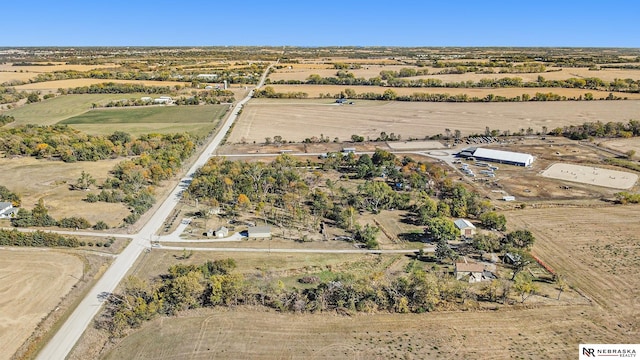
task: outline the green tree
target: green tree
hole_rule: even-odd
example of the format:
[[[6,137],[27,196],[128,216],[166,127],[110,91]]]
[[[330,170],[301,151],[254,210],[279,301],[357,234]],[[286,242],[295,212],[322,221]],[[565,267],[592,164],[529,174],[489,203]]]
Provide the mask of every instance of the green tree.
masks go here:
[[[486,228],[491,229],[495,229],[503,232],[506,228],[506,219],[503,214],[499,214],[493,211],[482,213],[479,218],[482,225]]]
[[[538,291],[538,286],[534,283],[533,278],[530,274],[526,273],[519,273],[514,280],[513,288],[521,297],[521,303],[524,303],[525,300]]]
[[[376,239],[380,229],[377,227],[367,224],[363,227],[358,224],[357,223],[355,227],[354,236],[355,240],[364,243],[368,249],[374,249],[378,247],[378,243]]]
[[[76,180],[76,182],[73,187],[76,189],[81,190],[88,190],[91,186],[96,184],[96,180],[88,173],[83,170],[80,177]]]
[[[512,246],[516,248],[523,249],[529,249],[534,243],[535,239],[533,235],[529,230],[525,229],[526,230],[518,230],[508,233],[506,237],[506,242],[507,246]]]
[[[446,218],[438,217],[429,219],[427,223],[426,228],[428,234],[433,239],[438,242],[443,241],[446,243],[454,240],[458,238],[460,234],[454,223],[450,220]]]

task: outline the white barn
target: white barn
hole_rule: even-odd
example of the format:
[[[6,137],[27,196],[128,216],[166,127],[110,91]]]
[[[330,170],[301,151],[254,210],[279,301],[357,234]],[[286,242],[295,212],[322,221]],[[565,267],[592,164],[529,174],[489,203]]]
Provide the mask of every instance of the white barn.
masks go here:
[[[477,160],[481,160],[520,166],[531,166],[535,158],[530,154],[483,148],[468,148],[461,151],[458,156],[467,158],[472,157]]]

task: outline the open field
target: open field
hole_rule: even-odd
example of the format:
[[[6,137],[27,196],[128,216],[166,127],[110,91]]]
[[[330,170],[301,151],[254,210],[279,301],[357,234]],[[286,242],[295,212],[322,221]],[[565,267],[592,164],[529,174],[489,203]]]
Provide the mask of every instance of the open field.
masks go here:
[[[340,316],[333,314],[284,314],[248,309],[236,309],[228,311],[217,309],[198,312],[184,317],[156,319],[126,338],[103,358],[108,359],[130,358],[135,359],[238,359],[242,358],[261,359],[411,359],[510,358],[533,359],[546,358],[567,359],[576,357],[579,343],[594,342],[632,342],[633,338],[618,331],[601,327],[594,308],[584,306],[568,307],[557,307],[495,312],[449,312],[405,315],[391,314]]]
[[[19,158],[0,158],[0,166],[3,170],[0,174],[0,183],[21,196],[23,207],[30,209],[34,207],[39,198],[43,199],[50,215],[57,219],[75,216],[82,216],[93,224],[100,219],[110,226],[115,226],[121,223],[123,218],[128,215],[129,211],[124,204],[100,202],[90,204],[82,200],[87,197],[88,191],[73,191],[69,190],[70,185],[75,183],[80,176],[82,171],[89,173],[98,183],[102,183],[116,164],[123,159],[104,160],[93,162],[85,162],[65,163],[61,161],[53,161],[28,157]],[[99,191],[94,189],[90,191],[97,193]]]
[[[80,64],[74,65],[70,65],[62,63],[55,63],[51,66],[14,66],[10,63],[3,64],[0,64],[0,84],[7,82],[18,81],[28,81],[34,78],[41,73],[45,73],[68,70],[83,71],[88,71],[93,69],[118,67],[115,65],[84,65]]]
[[[462,95],[466,94],[470,97],[474,97],[483,98],[490,94],[498,96],[511,97],[521,96],[527,94],[534,98],[536,93],[553,93],[562,96],[578,98],[588,93],[592,93],[595,99],[604,99],[611,93],[606,91],[560,88],[452,88],[436,87],[432,88],[424,87],[403,87],[397,88],[378,86],[360,86],[338,85],[279,85],[269,85],[277,92],[285,93],[294,92],[302,92],[307,93],[310,98],[317,98],[328,93],[332,96],[339,94],[348,88],[354,90],[356,94],[367,93],[383,94],[387,90],[393,90],[397,95],[406,96],[416,93],[437,94]],[[632,93],[612,92],[614,96],[634,100],[640,99],[640,94]]]
[[[70,291],[72,287],[83,275],[83,263],[78,257],[60,252],[43,250],[26,250],[11,248],[0,249],[0,302],[0,359],[9,359],[14,353],[31,334],[42,319],[59,304],[60,300]]]
[[[282,136],[284,140],[301,141],[307,137],[323,135],[332,139],[337,136],[340,140],[348,140],[354,134],[375,139],[382,132],[400,134],[403,139],[422,138],[444,132],[446,128],[461,131],[464,136],[473,133],[484,133],[486,127],[494,129],[517,131],[531,127],[535,131],[540,131],[544,125],[549,129],[573,124],[577,125],[589,121],[627,121],[637,116],[640,106],[640,101],[619,101],[520,103],[435,103],[356,101],[354,105],[334,105],[331,100],[286,100],[256,99],[247,104],[230,137],[229,142],[251,141],[264,142],[265,137]]]
[[[631,336],[636,344],[640,339],[640,279],[637,275],[640,270],[640,222],[631,220],[640,218],[640,205],[591,208],[550,208],[519,210],[505,213],[509,229],[526,228],[532,231],[536,238],[533,251],[559,274],[565,277],[570,285],[575,286],[598,305],[612,319],[607,328],[619,327]]]
[[[49,125],[55,124],[62,120],[84,113],[92,109],[92,104],[105,105],[111,101],[136,97],[145,96],[140,94],[80,94],[72,95],[60,96],[24,106],[4,112],[4,114],[12,116],[17,120],[8,126],[17,126],[26,124]]]
[[[402,69],[428,70],[429,74],[421,76],[403,78],[408,80],[419,79],[439,79],[446,82],[478,81],[482,79],[488,79],[508,77],[517,77],[526,82],[537,81],[539,75],[548,80],[565,80],[571,78],[589,78],[594,77],[610,82],[616,79],[625,79],[630,78],[636,80],[640,79],[640,70],[626,69],[610,69],[590,70],[586,67],[566,68],[548,67],[546,72],[528,73],[498,73],[486,74],[470,72],[462,74],[437,74],[445,69],[428,66],[420,67],[413,65],[392,63],[383,65],[371,63],[375,60],[369,60],[368,63],[362,64],[360,69],[342,70],[353,73],[354,77],[368,79],[380,76],[380,71],[398,71]],[[312,74],[316,74],[322,77],[335,77],[339,70],[334,68],[332,62],[359,63],[353,59],[343,59],[321,63],[280,64],[285,67],[278,69],[268,76],[271,81],[289,80],[304,81]],[[487,60],[477,60],[469,60],[467,61],[483,62]]]
[[[95,109],[62,121],[60,123],[69,125],[79,130],[92,134],[112,134],[115,130],[124,131],[136,135],[144,133],[193,132],[201,135],[209,133],[217,123],[226,113],[229,105],[204,105],[200,106],[156,106],[100,109]]]
[[[562,163],[556,163],[544,171],[541,175],[546,177],[568,181],[583,183],[618,189],[628,189],[634,186],[639,176],[633,173],[594,167],[590,167],[572,164]]]
[[[93,84],[98,84],[108,82],[127,84],[140,84],[148,86],[174,86],[179,85],[183,87],[191,83],[171,81],[134,80],[101,79],[70,79],[68,80],[60,80],[41,82],[21,85],[14,87],[18,90],[49,90],[56,91],[61,88],[65,89],[78,87],[89,86]],[[126,97],[126,93],[121,95],[122,96]]]
[[[608,140],[600,142],[600,145],[606,147],[611,148],[611,149],[625,153],[631,150],[635,151],[636,156],[640,155],[640,137],[634,137],[636,138],[622,139],[618,139]]]

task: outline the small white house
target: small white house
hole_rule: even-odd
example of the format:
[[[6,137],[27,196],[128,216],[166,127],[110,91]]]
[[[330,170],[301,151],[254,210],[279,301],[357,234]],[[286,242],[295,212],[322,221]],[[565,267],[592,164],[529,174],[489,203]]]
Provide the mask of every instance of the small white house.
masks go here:
[[[147,96],[143,97],[141,97],[140,100],[144,102],[151,102],[152,100],[152,98]]]
[[[456,227],[460,232],[460,236],[464,238],[469,238],[473,237],[474,234],[475,236],[476,228],[472,223],[465,219],[459,219],[454,221],[454,223]]]
[[[248,228],[248,237],[251,238],[271,238],[271,228],[268,226],[251,226],[249,227]]]
[[[14,208],[11,202],[0,202],[0,218],[8,218],[13,217],[14,214],[17,213],[17,208]]]

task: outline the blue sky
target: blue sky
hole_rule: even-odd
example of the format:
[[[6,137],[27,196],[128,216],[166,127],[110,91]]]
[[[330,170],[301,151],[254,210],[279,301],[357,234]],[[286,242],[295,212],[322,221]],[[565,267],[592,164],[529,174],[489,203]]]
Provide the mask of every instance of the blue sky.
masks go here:
[[[640,13],[640,1],[556,1],[461,1],[444,0],[434,1],[383,1],[368,0],[335,1],[281,0],[266,1],[244,0],[175,1],[157,0],[102,0],[32,0],[24,1],[2,1],[0,8],[2,31],[0,46],[216,46],[220,45],[361,46],[558,46],[581,47],[640,47],[640,31],[637,25]]]

